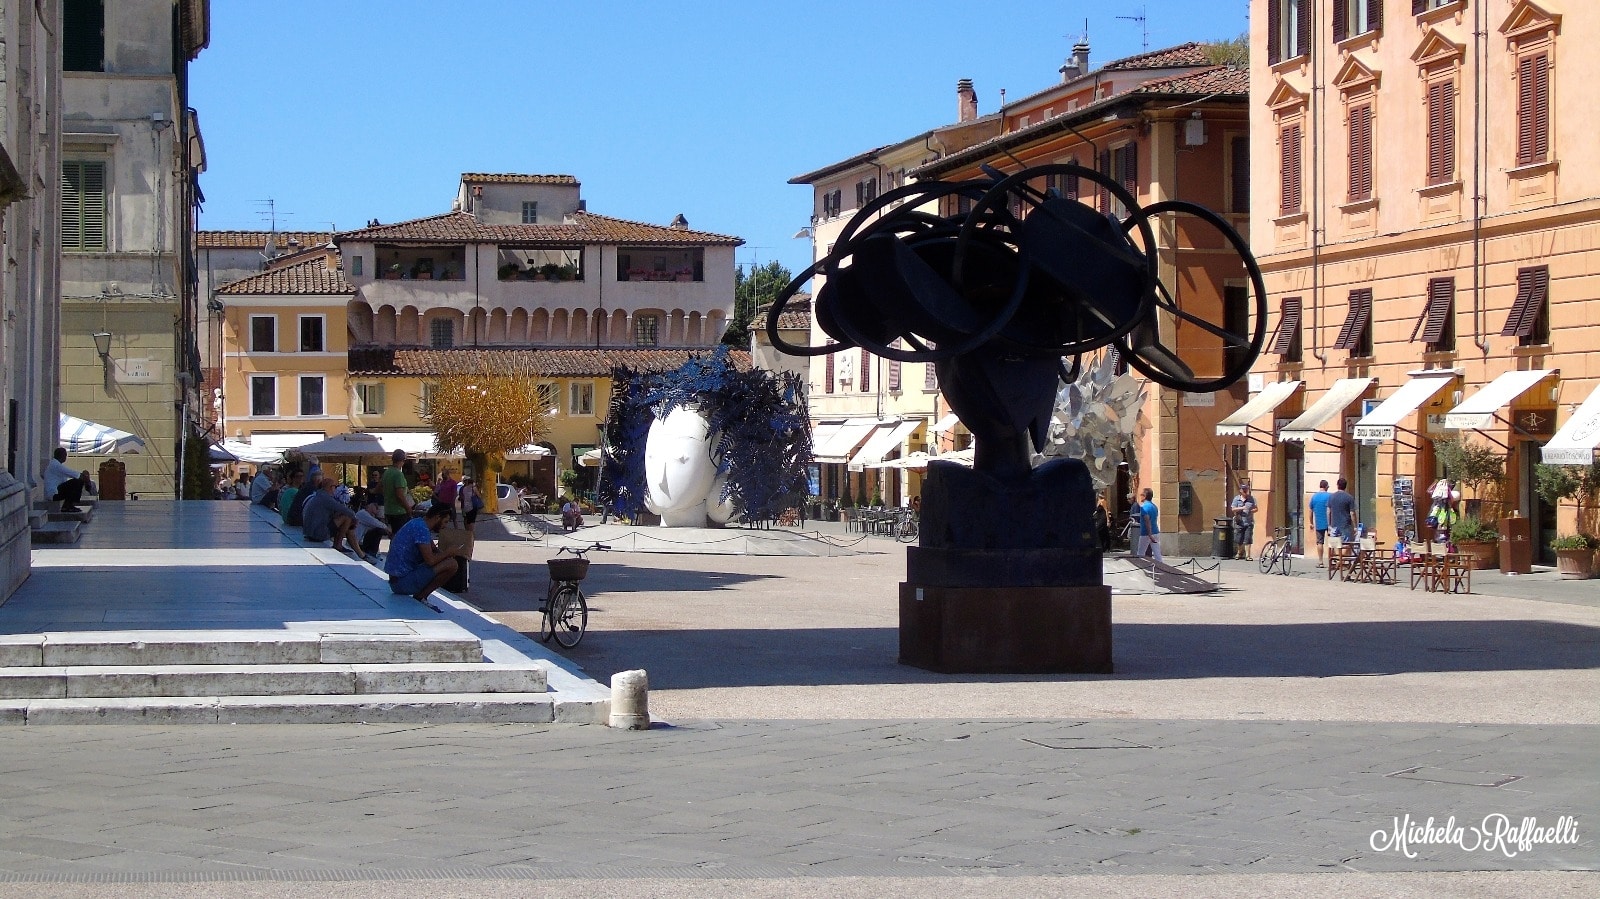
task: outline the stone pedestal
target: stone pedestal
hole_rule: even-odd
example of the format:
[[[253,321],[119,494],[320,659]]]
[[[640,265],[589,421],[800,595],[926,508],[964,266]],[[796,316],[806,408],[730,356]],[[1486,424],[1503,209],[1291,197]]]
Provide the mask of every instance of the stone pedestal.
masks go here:
[[[900,662],[929,670],[953,673],[1112,673],[1111,588],[1102,586],[1036,587],[939,587],[900,584]]]

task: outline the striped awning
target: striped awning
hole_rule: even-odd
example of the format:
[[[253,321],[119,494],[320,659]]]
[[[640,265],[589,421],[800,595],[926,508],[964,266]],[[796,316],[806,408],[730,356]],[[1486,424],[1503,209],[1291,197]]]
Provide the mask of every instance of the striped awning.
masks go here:
[[[108,426],[81,419],[61,412],[58,417],[59,445],[72,454],[94,454],[107,455],[142,452],[146,441],[136,435]]]

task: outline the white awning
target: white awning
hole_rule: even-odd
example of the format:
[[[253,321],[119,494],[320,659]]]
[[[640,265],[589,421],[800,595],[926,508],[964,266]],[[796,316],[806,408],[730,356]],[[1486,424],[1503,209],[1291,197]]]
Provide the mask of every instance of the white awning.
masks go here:
[[[909,434],[916,430],[921,422],[913,420],[879,425],[872,435],[851,459],[849,463],[850,470],[862,470],[867,464],[880,462],[891,451],[899,448]]]
[[[1588,465],[1595,461],[1596,448],[1600,446],[1600,386],[1597,386],[1544,447],[1541,452],[1542,461],[1547,464]]]
[[[282,451],[254,444],[250,444],[232,440],[225,440],[220,443],[221,448],[239,461],[255,464],[267,464],[282,461]]]
[[[553,455],[552,451],[546,447],[536,444],[530,444],[510,451],[505,454],[506,460],[526,460],[545,457]]]
[[[304,445],[323,440],[326,434],[320,432],[257,432],[250,435],[249,442],[252,447],[280,450],[294,449]]]
[[[940,419],[930,427],[930,433],[942,433],[961,423],[958,416],[953,412]]]
[[[1397,425],[1455,381],[1457,373],[1449,368],[1414,372],[1409,373],[1407,381],[1375,408],[1356,423],[1354,430],[1354,440],[1365,443],[1380,443],[1394,439]]]
[[[860,445],[878,426],[877,419],[851,419],[840,424],[837,430],[822,443],[814,445],[813,457],[816,462],[841,464],[847,463]]]
[[[1328,421],[1339,416],[1368,389],[1375,379],[1370,376],[1336,380],[1322,397],[1298,417],[1280,431],[1278,439],[1282,442],[1303,442],[1314,439],[1318,430]]]
[[[372,431],[368,433],[382,444],[386,453],[391,453],[396,449],[402,449],[410,456],[454,456],[459,454],[449,453],[439,453],[435,448],[435,435],[431,432],[402,432]]]
[[[63,413],[58,413],[58,445],[73,454],[96,454],[141,453],[146,442],[137,435],[108,426],[85,420]]]
[[[841,426],[841,422],[835,421],[831,422],[820,422],[812,426],[811,437],[813,452],[825,445],[832,436],[837,433]]]
[[[1548,370],[1522,370],[1505,372],[1445,415],[1444,426],[1448,429],[1462,429],[1477,430],[1490,427],[1497,413],[1534,386],[1554,373]]]
[[[1217,436],[1227,436],[1238,437],[1246,436],[1249,425],[1257,419],[1273,411],[1299,389],[1303,382],[1296,380],[1267,383],[1256,396],[1216,425]]]

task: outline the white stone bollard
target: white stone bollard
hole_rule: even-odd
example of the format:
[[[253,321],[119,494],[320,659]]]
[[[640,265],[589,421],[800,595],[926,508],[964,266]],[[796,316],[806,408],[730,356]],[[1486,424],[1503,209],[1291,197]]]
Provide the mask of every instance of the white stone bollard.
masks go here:
[[[638,669],[614,673],[611,683],[612,695],[611,700],[609,726],[613,728],[636,730],[647,730],[650,726],[650,717],[648,709],[648,682],[646,670]]]

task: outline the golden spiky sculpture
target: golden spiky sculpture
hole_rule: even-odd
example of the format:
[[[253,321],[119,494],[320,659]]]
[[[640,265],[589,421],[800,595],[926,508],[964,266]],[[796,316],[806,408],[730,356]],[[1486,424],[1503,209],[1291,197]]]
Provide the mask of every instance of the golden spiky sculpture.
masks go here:
[[[487,357],[473,361],[472,370],[443,375],[428,382],[431,400],[419,413],[432,426],[440,452],[461,451],[478,475],[486,491],[498,480],[507,452],[545,440],[549,432],[547,411],[553,404],[554,384],[529,362],[501,357]]]

